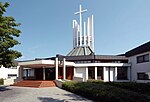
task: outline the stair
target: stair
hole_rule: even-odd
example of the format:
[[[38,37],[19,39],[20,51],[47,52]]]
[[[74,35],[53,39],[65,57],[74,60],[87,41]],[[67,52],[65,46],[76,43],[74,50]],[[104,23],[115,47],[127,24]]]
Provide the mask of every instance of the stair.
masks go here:
[[[56,87],[55,83],[53,82],[55,81],[45,81],[41,80],[43,81],[37,80],[22,80],[24,81],[20,81],[13,84],[12,86],[26,87],[42,88],[43,87]]]

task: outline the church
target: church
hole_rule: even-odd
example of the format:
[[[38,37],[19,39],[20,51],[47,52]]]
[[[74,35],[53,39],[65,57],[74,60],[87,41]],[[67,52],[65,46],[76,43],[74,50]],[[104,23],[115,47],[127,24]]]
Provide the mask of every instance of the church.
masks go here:
[[[81,5],[80,4],[79,11],[80,12],[76,12],[75,15],[79,15],[80,19],[79,20],[79,24],[77,20],[73,20],[73,48],[66,56],[62,55],[56,55],[56,57],[52,57],[48,58],[38,59],[27,61],[23,61],[19,63],[20,69],[20,78],[22,78],[28,80],[56,80],[60,79],[67,80],[86,81],[91,79],[95,80],[112,81],[130,81],[130,76],[131,64],[128,63],[128,59],[124,56],[118,55],[119,56],[105,55],[95,55],[94,50],[94,16],[92,15],[93,16],[87,18],[87,21],[82,22],[82,13],[86,12],[88,10],[83,10]]]
[[[75,13],[75,15],[79,15],[79,21],[75,20],[73,20],[73,49],[66,55],[56,55],[56,57],[43,58],[39,58],[34,60],[30,60],[18,62],[20,67],[19,70],[19,76],[17,80],[34,80],[36,81],[41,80],[50,81],[48,80],[55,81],[72,80],[79,81],[96,80],[100,80],[106,82],[126,82],[133,81],[131,76],[135,74],[135,78],[137,74],[138,73],[134,73],[133,71],[131,62],[127,62],[132,60],[128,60],[132,54],[136,52],[137,51],[130,52],[130,51],[125,54],[121,55],[99,55],[95,54],[94,49],[94,17],[95,16],[91,15],[92,16],[87,18],[87,21],[82,21],[82,13],[85,13],[87,10],[82,9],[82,7],[80,4],[79,11]],[[141,78],[143,74],[139,72],[138,77]],[[150,52],[150,49],[146,50],[146,51]],[[149,61],[149,53],[148,55],[148,63]]]

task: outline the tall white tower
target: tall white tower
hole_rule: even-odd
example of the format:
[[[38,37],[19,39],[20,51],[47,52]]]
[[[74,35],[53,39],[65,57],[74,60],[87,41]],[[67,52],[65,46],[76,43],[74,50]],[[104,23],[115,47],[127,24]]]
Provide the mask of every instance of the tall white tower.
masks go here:
[[[77,20],[73,20],[73,47],[75,48],[83,46],[87,46],[90,47],[93,52],[94,52],[94,25],[93,20],[94,22],[94,18],[93,14],[91,17],[88,17],[87,21],[82,22],[82,13],[86,12],[88,10],[84,9],[86,10],[83,10],[81,4],[79,10],[79,11],[75,13],[75,15],[79,14],[80,19],[79,24],[78,24]]]

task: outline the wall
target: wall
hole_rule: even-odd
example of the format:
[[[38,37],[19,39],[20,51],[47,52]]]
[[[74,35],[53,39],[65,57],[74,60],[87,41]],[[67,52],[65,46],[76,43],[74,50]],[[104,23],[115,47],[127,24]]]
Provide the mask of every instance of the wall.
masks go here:
[[[74,77],[83,78],[83,81],[87,80],[86,79],[86,68],[84,67],[80,67],[82,68],[75,68],[75,72]]]
[[[137,63],[137,56],[146,55],[144,54],[149,54],[150,57],[150,51],[148,52],[147,52],[136,55],[129,57],[129,63],[133,64],[131,66],[131,76],[132,74],[131,79],[132,81],[143,82],[148,82],[145,80],[141,81],[143,80],[137,80],[137,73],[140,72],[150,72],[150,61],[148,62],[141,63]]]
[[[17,74],[17,78],[18,76],[18,72],[19,66],[16,67],[18,68],[9,68],[1,67],[0,70],[0,78],[7,79],[8,78],[8,74]]]
[[[111,68],[105,67],[104,68],[103,72],[104,74],[104,82],[108,82],[109,80],[109,69],[110,71],[110,81],[115,81],[115,68],[109,67]]]

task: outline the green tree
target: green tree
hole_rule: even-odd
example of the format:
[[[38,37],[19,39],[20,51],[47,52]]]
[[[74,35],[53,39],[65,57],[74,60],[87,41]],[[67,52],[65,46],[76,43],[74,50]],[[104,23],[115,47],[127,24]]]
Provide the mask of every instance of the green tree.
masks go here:
[[[14,66],[14,59],[18,58],[22,56],[20,52],[17,51],[12,49],[14,46],[20,44],[17,40],[16,41],[17,36],[18,38],[21,32],[21,31],[15,28],[18,26],[20,26],[20,23],[16,23],[16,21],[13,17],[7,16],[3,16],[6,11],[6,9],[9,5],[9,3],[7,2],[3,4],[4,3],[0,2],[0,65],[2,65],[6,67]]]

